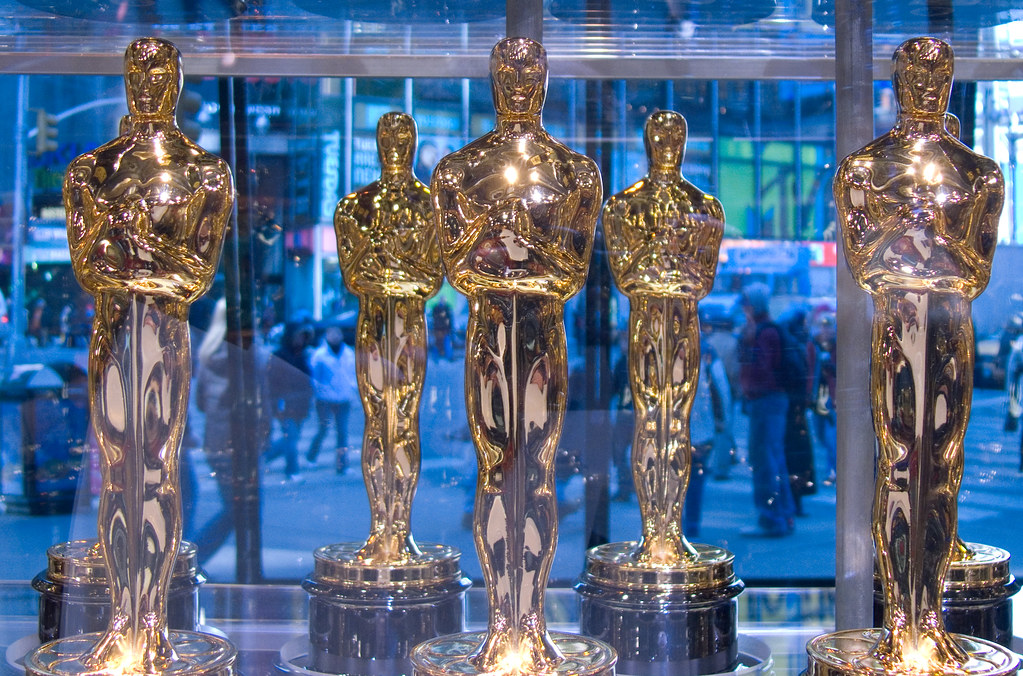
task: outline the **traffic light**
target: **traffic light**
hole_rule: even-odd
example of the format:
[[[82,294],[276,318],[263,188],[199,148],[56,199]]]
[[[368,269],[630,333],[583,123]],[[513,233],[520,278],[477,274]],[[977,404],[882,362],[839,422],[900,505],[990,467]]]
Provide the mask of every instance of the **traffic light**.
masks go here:
[[[36,154],[40,155],[46,152],[56,150],[58,146],[56,139],[58,134],[57,124],[58,120],[55,116],[48,114],[45,109],[35,109],[36,115],[36,127],[37,131],[36,140]]]

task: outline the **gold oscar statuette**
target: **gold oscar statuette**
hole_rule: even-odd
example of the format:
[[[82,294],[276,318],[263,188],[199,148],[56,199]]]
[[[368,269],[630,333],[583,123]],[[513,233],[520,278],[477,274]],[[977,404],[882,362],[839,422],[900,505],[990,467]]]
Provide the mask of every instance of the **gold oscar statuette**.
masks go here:
[[[232,176],[225,162],[189,141],[176,126],[174,114],[182,84],[181,55],[171,43],[151,37],[132,42],[125,54],[125,80],[130,119],[121,136],[72,162],[65,177],[64,196],[72,265],[80,284],[94,297],[96,308],[89,354],[89,391],[92,422],[101,454],[102,485],[98,518],[99,543],[109,576],[112,616],[105,632],[62,639],[43,645],[26,658],[27,674],[207,674],[219,676],[234,673],[235,650],[227,641],[210,635],[167,629],[167,594],[181,539],[181,512],[178,471],[180,446],[187,412],[191,365],[187,317],[190,305],[212,285],[234,199]]]
[[[563,313],[565,301],[583,288],[603,192],[596,163],[554,140],[540,123],[548,76],[546,53],[541,44],[525,38],[508,38],[495,45],[490,58],[491,85],[496,112],[496,129],[442,159],[433,175],[431,190],[441,253],[450,284],[469,299],[470,311],[466,342],[466,407],[479,465],[473,529],[489,602],[488,631],[434,639],[417,647],[412,655],[415,674],[614,674],[614,650],[594,639],[547,632],[543,599],[557,541],[558,522],[553,462],[567,403],[567,352]]]
[[[699,375],[700,338],[697,302],[709,292],[713,283],[724,225],[724,213],[719,201],[686,181],[679,173],[686,136],[686,121],[680,114],[661,110],[647,120],[645,138],[650,165],[647,177],[608,200],[602,213],[610,264],[617,286],[630,300],[629,335],[629,371],[636,418],[633,437],[632,468],[641,516],[642,538],[628,551],[626,565],[680,567],[695,565],[701,556],[682,534],[682,509],[691,466],[689,419]]]
[[[313,668],[326,673],[371,674],[396,661],[409,673],[408,654],[419,642],[462,630],[462,595],[470,583],[460,570],[460,551],[450,546],[415,542],[410,529],[410,514],[420,470],[419,411],[427,364],[426,300],[437,292],[444,278],[429,189],[412,174],[417,135],[414,119],[404,113],[386,113],[377,124],[377,145],[382,170],[380,179],[340,199],[334,217],[340,265],[346,286],[360,299],[356,336],[356,376],[365,416],[361,466],[370,504],[370,533],[365,542],[334,543],[314,551],[314,573],[303,585],[310,594],[310,640]]]
[[[942,603],[945,625],[948,630],[973,635],[1011,648],[1012,632],[1011,628],[1012,598],[1021,585],[1010,572],[1010,552],[990,545],[964,541],[958,532],[946,576]],[[953,137],[960,137],[960,121],[953,113],[945,113],[945,128]],[[875,617],[880,617],[883,607],[880,577],[875,570]]]
[[[608,641],[619,653],[619,669],[628,673],[641,673],[649,662],[673,663],[673,673],[719,673],[733,668],[738,657],[734,600],[744,587],[732,572],[733,554],[716,546],[689,544],[682,531],[682,512],[692,461],[689,420],[700,375],[700,332],[697,304],[713,285],[724,227],[724,212],[719,201],[685,180],[680,173],[688,129],[682,114],[662,110],[648,117],[644,138],[650,169],[643,179],[609,199],[602,212],[611,269],[618,287],[629,299],[629,373],[635,413],[632,465],[642,524],[641,540],[601,545],[587,552],[586,569],[576,588],[583,597],[581,631]],[[663,635],[697,637],[690,645],[663,646]],[[678,612],[651,619],[656,611],[670,607]],[[700,604],[685,603],[697,591],[701,593]],[[721,614],[732,619],[722,624]]]
[[[355,553],[358,560],[367,565],[400,566],[422,556],[410,532],[410,512],[420,467],[419,404],[425,376],[427,345],[425,301],[438,291],[444,276],[432,215],[429,190],[412,175],[412,164],[416,143],[416,125],[409,115],[389,112],[378,121],[377,141],[382,168],[380,180],[340,200],[334,217],[340,263],[346,286],[359,297],[356,360],[357,379],[366,421],[363,443],[363,474],[370,502],[371,527],[367,542]]]
[[[953,53],[948,44],[933,38],[913,38],[897,48],[893,58],[893,84],[900,111],[893,129],[843,160],[835,177],[834,191],[846,254],[854,278],[874,299],[870,378],[872,411],[879,452],[872,531],[884,601],[882,629],[847,630],[819,637],[807,644],[810,676],[849,674],[1012,674],[1018,670],[1019,658],[995,643],[946,631],[942,615],[943,590],[957,541],[957,498],[963,470],[963,441],[970,413],[974,349],[971,303],[988,284],[1004,190],[1002,176],[995,162],[973,152],[948,131],[946,115],[953,75]]]

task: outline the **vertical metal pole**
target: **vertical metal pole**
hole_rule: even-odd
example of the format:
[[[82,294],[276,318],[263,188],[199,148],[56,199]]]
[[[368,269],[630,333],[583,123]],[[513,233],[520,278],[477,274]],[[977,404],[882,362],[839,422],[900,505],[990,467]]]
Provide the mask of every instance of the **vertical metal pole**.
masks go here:
[[[713,194],[718,194],[720,191],[720,113],[719,90],[719,82],[715,80],[710,83],[711,127],[711,165],[710,169],[711,187]]]
[[[980,152],[988,157],[994,157],[994,138],[995,120],[996,112],[994,107],[993,84],[985,82],[982,90],[983,112],[982,118],[983,130],[983,144]],[[1010,120],[1008,124],[1011,128],[1011,112],[1010,115]]]
[[[1017,166],[1018,162],[1017,149],[1017,143],[1020,139],[1020,135],[1012,132],[1010,123],[1010,129],[1006,134],[1008,149],[1008,163],[1010,187],[1010,235],[1009,244],[1015,244],[1019,241],[1018,226],[1018,194],[1017,187],[1018,183]]]
[[[584,287],[585,311],[584,339],[586,368],[582,379],[585,389],[582,399],[586,414],[585,451],[583,466],[585,485],[585,525],[586,549],[608,542],[610,533],[609,503],[610,499],[609,476],[611,463],[610,376],[610,309],[611,279],[602,229],[597,229],[588,278]],[[615,110],[624,103],[615,98],[616,83],[606,81],[586,81],[585,86],[585,115],[586,155],[594,159],[600,168],[605,199],[609,194],[615,148],[612,144],[616,122]],[[587,4],[605,17],[608,8],[607,0],[593,0]]]
[[[609,102],[615,112],[614,121],[614,127],[611,131],[613,139],[626,139],[629,135],[627,129],[627,113],[625,103],[628,99],[627,94],[627,84],[625,80],[616,80],[614,84],[614,99]],[[627,171],[627,156],[625,144],[620,141],[616,151],[609,151],[613,161],[610,175],[604,177],[604,184],[610,189],[605,195],[605,200],[613,191],[615,186],[624,185]]]
[[[468,143],[470,139],[470,125],[471,121],[470,100],[470,80],[467,78],[461,78],[460,121],[461,141],[463,145]],[[463,51],[467,50],[469,42],[468,33],[468,24],[463,23],[461,27],[461,42]]]
[[[837,345],[837,401],[840,407],[837,434],[838,453],[836,525],[836,628],[840,630],[872,626],[873,545],[870,531],[875,470],[875,444],[869,401],[869,372],[863,367],[870,359],[871,314],[866,293],[855,283],[847,266],[844,249],[839,237],[837,275],[837,324],[840,330]],[[871,0],[836,0],[836,80],[836,158],[843,158],[873,138],[873,62],[871,24]]]
[[[754,206],[753,221],[747,235],[759,238],[765,236],[763,218],[763,198],[762,193],[763,187],[762,128],[761,85],[760,81],[753,81],[751,95],[753,106],[753,136],[752,149],[754,192]]]
[[[14,200],[12,212],[11,259],[11,283],[8,310],[10,332],[6,347],[3,380],[9,378],[15,362],[24,341],[25,327],[25,292],[24,253],[28,215],[31,207],[28,203],[30,193],[27,163],[27,137],[28,129],[27,112],[29,104],[29,75],[18,75],[17,80],[17,101],[14,146]]]
[[[247,109],[244,82],[231,78],[222,78],[219,83],[222,148],[234,170],[237,197],[235,213],[225,244],[222,266],[225,277],[225,293],[227,308],[227,341],[239,349],[231,350],[230,379],[233,391],[240,394],[230,413],[233,450],[234,511],[236,539],[236,582],[248,584],[262,581],[259,455],[264,439],[258,438],[262,413],[261,392],[262,377],[258,372],[254,341],[255,313],[254,293],[255,287],[252,248],[250,167],[247,146]]]
[[[352,173],[353,169],[353,101],[355,89],[355,79],[347,76],[344,80],[343,92],[344,110],[343,168],[343,189],[342,194],[348,194],[352,191],[353,183]],[[344,25],[343,40],[344,53],[349,53],[352,33],[352,24],[351,20],[346,20]],[[315,272],[320,275],[320,270]]]
[[[413,115],[413,106],[414,102],[413,93],[413,78],[405,78],[404,83],[404,93],[403,112],[409,115]],[[406,26],[405,31],[405,53],[411,55],[412,53],[411,26]]]
[[[584,454],[582,459],[585,503],[584,532],[586,549],[609,542],[610,532],[609,504],[610,500],[609,477],[611,463],[610,376],[610,306],[611,280],[602,228],[597,228],[589,272],[583,292],[585,313],[583,342],[585,358],[584,374],[577,381],[583,383],[584,393],[576,399],[582,401],[585,413]],[[623,100],[616,100],[614,93],[617,84],[606,80],[588,81],[584,85],[585,116],[584,120],[585,154],[596,162],[601,173],[604,197],[609,195],[615,148],[613,144],[617,110],[625,105]],[[586,9],[595,24],[607,23],[610,13],[610,0],[586,0]]]
[[[794,122],[795,126],[794,141],[794,199],[793,238],[799,240],[804,239],[803,180],[803,169],[802,154],[803,144],[801,128],[802,120],[802,87],[800,82],[796,82],[794,98]]]
[[[506,0],[506,33],[508,37],[527,37],[540,43],[543,39],[543,0]]]

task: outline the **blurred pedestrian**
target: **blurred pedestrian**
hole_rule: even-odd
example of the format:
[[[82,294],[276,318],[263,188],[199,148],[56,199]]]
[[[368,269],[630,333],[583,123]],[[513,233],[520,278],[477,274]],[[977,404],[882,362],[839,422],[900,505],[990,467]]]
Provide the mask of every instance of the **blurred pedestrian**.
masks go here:
[[[786,393],[788,397],[785,436],[785,455],[796,516],[806,516],[802,504],[802,497],[816,493],[816,478],[813,453],[813,446],[807,412],[811,403],[812,380],[814,355],[806,322],[806,311],[802,308],[796,307],[789,310],[779,324],[787,354],[784,367],[790,371],[786,380]]]
[[[299,468],[298,443],[303,422],[309,415],[313,391],[308,353],[308,347],[311,340],[311,331],[307,324],[295,322],[286,324],[283,331],[280,348],[274,352],[268,364],[266,380],[270,408],[279,425],[281,435],[266,454],[265,459],[270,460],[284,455],[286,480],[295,481],[300,479]]]
[[[713,347],[703,338],[700,348],[700,375],[690,417],[690,435],[692,446],[692,459],[689,482],[685,498],[683,516],[683,532],[688,537],[699,537],[704,487],[711,460],[720,455],[727,455],[732,444],[731,430],[729,422],[732,399],[724,366]]]
[[[38,347],[46,347],[48,342],[49,330],[46,321],[46,312],[47,302],[42,298],[36,298],[28,304],[28,319],[26,331],[26,335],[31,345]]]
[[[837,468],[837,414],[835,402],[836,384],[836,372],[835,350],[837,334],[834,311],[821,311],[814,322],[813,338],[815,350],[813,397],[812,405],[815,435],[824,452],[825,474],[824,485],[829,486],[835,484]]]
[[[233,481],[233,440],[231,432],[231,412],[237,393],[232,391],[229,369],[228,344],[225,339],[227,331],[226,301],[221,299],[215,304],[208,329],[199,347],[196,386],[196,401],[198,410],[204,414],[203,448],[211,476],[215,480],[221,504],[217,513],[192,535],[191,539],[197,548],[200,563],[206,563],[225,542],[233,529],[234,486]]]
[[[357,397],[354,350],[344,343],[342,329],[337,326],[329,326],[325,332],[323,343],[313,352],[310,362],[315,395],[315,404],[318,428],[305,457],[310,464],[315,462],[330,426],[334,426],[336,438],[335,466],[337,473],[342,474],[347,470],[347,433],[348,419],[352,403]]]
[[[619,355],[612,368],[611,381],[612,408],[615,412],[612,433],[612,462],[616,472],[616,490],[613,500],[617,502],[628,502],[635,491],[631,459],[631,452],[635,423],[632,394],[628,365],[628,331],[621,331],[619,337]]]
[[[715,481],[724,481],[728,479],[732,466],[738,464],[740,460],[734,434],[734,403],[740,396],[738,352],[738,340],[734,333],[734,321],[728,316],[713,318],[701,315],[701,340],[707,344],[720,364],[725,376],[725,384],[727,391],[722,393],[728,400],[724,414],[723,427],[717,437],[712,454],[708,459],[706,470],[712,472]]]
[[[770,291],[764,283],[752,283],[743,291],[742,304],[747,320],[739,345],[740,380],[743,397],[749,416],[748,458],[753,471],[753,499],[758,518],[756,527],[742,531],[744,535],[778,537],[791,534],[794,529],[794,505],[785,458],[784,441],[788,400],[784,385],[783,338],[778,327],[769,316]]]
[[[454,349],[453,320],[451,307],[445,301],[437,301],[431,311],[429,353],[430,357],[449,361],[454,359]]]

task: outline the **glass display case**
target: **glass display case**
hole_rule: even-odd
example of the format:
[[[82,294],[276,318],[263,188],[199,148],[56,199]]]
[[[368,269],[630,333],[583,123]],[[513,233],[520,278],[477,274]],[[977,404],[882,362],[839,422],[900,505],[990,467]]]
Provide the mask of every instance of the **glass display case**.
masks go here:
[[[311,366],[281,371],[289,352],[311,356],[331,330],[340,330],[346,352],[354,347],[358,299],[343,284],[332,218],[339,199],[380,177],[374,129],[386,111],[408,112],[419,124],[415,174],[426,184],[439,159],[493,128],[487,54],[504,35],[540,38],[548,50],[551,77],[543,122],[553,136],[598,163],[605,198],[638,181],[647,171],[642,128],[650,113],[670,108],[686,117],[689,132],[683,174],[723,203],[725,231],[712,290],[698,305],[705,347],[727,374],[726,410],[712,422],[691,481],[686,534],[729,549],[748,590],[740,597],[740,633],[771,644],[776,671],[801,671],[804,640],[829,628],[873,625],[873,548],[869,534],[875,458],[867,382],[870,315],[867,298],[849,275],[838,239],[832,182],[838,160],[893,124],[890,54],[907,37],[930,34],[948,41],[957,53],[951,110],[960,119],[962,142],[999,162],[1007,185],[989,289],[973,303],[977,366],[959,509],[960,532],[967,539],[1021,552],[1022,473],[1023,290],[1014,271],[1023,261],[1016,149],[1021,136],[1021,1],[733,0],[700,1],[534,0],[502,4],[413,0],[380,4],[358,0],[138,1],[0,0],[0,112],[10,139],[0,154],[0,369],[0,527],[6,545],[0,554],[0,637],[6,647],[31,631],[35,596],[27,582],[46,566],[45,549],[58,542],[95,537],[99,463],[89,424],[85,372],[94,304],[73,279],[60,186],[69,161],[114,136],[125,108],[121,74],[124,48],[134,38],[154,34],[180,47],[187,76],[178,122],[188,136],[229,162],[239,196],[213,291],[191,308],[194,380],[182,460],[184,531],[211,582],[200,591],[207,624],[229,633],[256,674],[272,667],[265,647],[302,632],[308,598],[298,583],[314,569],[313,551],[326,543],[364,539],[370,517],[360,466],[363,414],[351,375],[349,394],[328,402]],[[628,460],[633,418],[626,363],[629,303],[614,285],[599,225],[586,285],[567,305],[568,399],[555,468],[560,536],[552,570],[551,625],[570,625],[578,618],[571,586],[590,546],[635,538],[642,528]],[[465,410],[464,362],[468,304],[447,282],[426,304],[428,355],[421,409],[422,469],[411,518],[418,539],[455,546],[462,551],[462,570],[478,583],[469,595],[467,621],[485,622],[471,525],[477,466]],[[742,292],[756,282],[767,286],[770,313],[806,346],[806,398],[786,458],[796,507],[791,530],[779,537],[757,537],[748,441],[749,417],[738,373],[737,341],[743,326]],[[203,346],[224,353],[227,396],[204,398]]]

